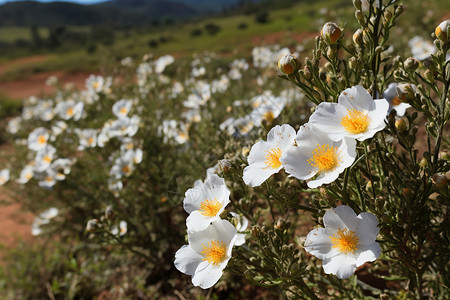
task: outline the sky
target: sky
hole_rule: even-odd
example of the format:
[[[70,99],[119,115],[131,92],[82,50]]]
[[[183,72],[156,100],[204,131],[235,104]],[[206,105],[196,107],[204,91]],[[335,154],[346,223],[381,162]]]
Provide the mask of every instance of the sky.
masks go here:
[[[58,1],[71,2],[81,4],[89,4],[103,2],[108,0],[35,0],[33,1],[44,2],[51,2]],[[22,1],[20,0],[0,0],[0,4],[3,4],[7,2],[13,2]]]

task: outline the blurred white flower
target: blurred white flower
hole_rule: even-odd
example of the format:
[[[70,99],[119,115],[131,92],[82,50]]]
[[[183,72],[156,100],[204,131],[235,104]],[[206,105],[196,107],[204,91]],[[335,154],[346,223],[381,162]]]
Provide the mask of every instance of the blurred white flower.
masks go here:
[[[428,40],[427,40],[420,36],[416,36],[409,40],[408,44],[411,49],[412,56],[416,59],[421,61],[426,59],[427,58],[428,58],[437,51],[437,50],[434,44]]]
[[[121,118],[127,117],[128,114],[131,109],[132,105],[132,100],[129,100],[123,99],[121,100],[120,100],[115,103],[114,104],[112,108],[113,113],[116,117],[120,119]]]
[[[45,148],[50,137],[49,133],[47,129],[43,127],[38,127],[31,132],[28,137],[28,147],[29,149],[34,151],[38,151]]]
[[[55,110],[58,114],[60,118],[64,120],[68,120],[72,119],[76,121],[78,121],[81,117],[83,113],[84,109],[84,103],[80,101],[76,102],[73,100],[69,99],[69,100],[61,102],[57,104]]]
[[[8,180],[9,182],[10,176],[10,170],[8,169],[2,169],[0,172],[0,185],[4,185]]]
[[[397,83],[391,83],[385,91],[383,92],[382,97],[386,99],[387,100],[389,104],[389,108],[387,112],[388,116],[391,110],[396,110],[397,114],[397,116],[401,117],[405,115],[406,109],[407,109],[412,106],[407,103],[405,103],[398,97],[396,89],[397,89]],[[415,84],[414,87],[412,88],[415,88]]]
[[[117,225],[113,225],[111,229],[111,233],[114,235],[120,234],[118,235],[122,236],[125,235],[127,232],[127,222],[125,221],[120,221],[119,226],[118,228]]]
[[[244,244],[245,242],[245,238],[246,234],[242,232],[244,232],[247,229],[248,225],[248,219],[234,212],[230,212],[230,213],[237,221],[236,230],[237,228],[237,236],[235,241],[235,245],[238,246],[240,246]]]

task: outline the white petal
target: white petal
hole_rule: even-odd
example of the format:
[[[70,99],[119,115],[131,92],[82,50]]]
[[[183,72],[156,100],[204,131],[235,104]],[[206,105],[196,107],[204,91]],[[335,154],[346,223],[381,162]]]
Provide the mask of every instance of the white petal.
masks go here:
[[[347,133],[341,123],[342,118],[348,113],[345,107],[337,103],[322,102],[317,107],[315,111],[311,116],[308,123],[329,134],[336,134],[340,135]]]
[[[334,181],[338,178],[341,171],[337,170],[333,171],[334,172],[319,173],[319,176],[315,179],[308,182],[307,185],[310,188],[316,188],[324,184],[326,184],[330,183]]]
[[[187,217],[186,222],[187,230],[190,231],[195,232],[205,230],[211,223],[212,222],[217,219],[217,216],[211,217],[206,216],[202,215],[200,211],[194,211]]]
[[[381,250],[379,243],[376,242],[372,244],[360,247],[357,252],[358,256],[356,263],[357,268],[366,262],[370,261],[374,261],[378,258],[382,251]]]
[[[324,216],[323,220],[325,227],[330,235],[334,235],[339,229],[347,228],[352,231],[355,232],[356,227],[358,224],[359,219],[357,219],[357,216],[353,209],[346,205],[342,205],[335,208],[328,209]]]
[[[305,245],[304,243],[305,250],[319,259],[323,260],[323,259],[335,256],[335,255],[339,254],[339,251],[332,247],[331,240],[327,231],[325,228],[318,228],[309,232],[306,238]]]
[[[292,144],[296,135],[295,129],[289,125],[288,124],[284,124],[280,126],[278,125],[272,128],[269,132],[267,138],[267,142],[269,142],[282,150],[290,147]]]
[[[284,167],[287,173],[299,179],[304,180],[308,179],[312,177],[317,173],[317,169],[308,163],[309,157],[302,152],[299,147],[294,146],[287,151],[281,156],[280,161]]]
[[[201,188],[195,187],[194,188],[188,189],[185,194],[185,198],[183,202],[183,206],[186,212],[188,213],[192,213],[192,212],[200,209],[200,204],[207,199],[205,196],[205,194]]]
[[[350,110],[355,109],[359,111],[368,111],[373,110],[374,106],[373,99],[371,95],[367,91],[363,86],[357,85],[347,89],[342,92],[338,99],[338,103],[342,105],[346,108]]]
[[[336,275],[340,279],[345,279],[349,277],[353,274],[356,269],[356,258],[352,256],[344,255],[338,255],[331,258],[325,258],[323,261],[323,269],[326,274],[332,274]]]
[[[215,267],[204,260],[198,267],[193,277],[192,278],[192,282],[194,286],[198,286],[205,289],[212,287],[220,278],[222,276],[223,270],[226,265],[226,262],[223,266],[221,265]]]
[[[260,185],[272,175],[279,172],[280,169],[281,171],[282,166],[276,169],[272,169],[272,168],[267,166],[264,162],[257,162],[247,166],[244,170],[243,175],[243,179],[246,184],[253,187],[258,186]]]
[[[370,213],[366,212],[362,212],[356,217],[360,220],[356,234],[359,240],[359,245],[369,245],[374,243],[379,230],[378,226],[377,228],[378,222],[376,216]]]
[[[194,251],[189,245],[184,245],[176,252],[174,264],[177,269],[181,272],[188,275],[194,275],[195,271],[200,263],[203,261],[203,257],[199,254]]]

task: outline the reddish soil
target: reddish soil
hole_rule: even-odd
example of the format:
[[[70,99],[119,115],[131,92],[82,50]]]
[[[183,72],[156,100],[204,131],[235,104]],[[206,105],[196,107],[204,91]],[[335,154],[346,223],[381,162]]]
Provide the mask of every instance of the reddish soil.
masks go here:
[[[0,245],[5,247],[6,249],[14,245],[18,242],[22,240],[26,241],[31,239],[31,225],[34,218],[33,214],[22,211],[20,204],[14,203],[7,191],[3,188],[0,187],[0,203],[9,203],[0,206],[0,228],[3,228],[0,232]],[[0,251],[0,260],[2,255]]]
[[[49,95],[55,92],[55,86],[46,86],[45,81],[51,76],[57,76],[59,81],[63,86],[68,83],[73,83],[77,89],[83,89],[85,86],[85,80],[91,74],[83,72],[72,73],[61,71],[49,72],[34,74],[27,78],[12,81],[0,82],[0,92],[4,93],[7,97],[15,99],[22,99],[33,95],[36,96]]]

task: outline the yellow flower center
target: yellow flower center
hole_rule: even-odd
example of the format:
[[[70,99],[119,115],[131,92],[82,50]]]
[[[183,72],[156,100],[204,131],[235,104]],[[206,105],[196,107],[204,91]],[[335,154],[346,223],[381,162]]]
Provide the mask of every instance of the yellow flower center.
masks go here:
[[[319,169],[319,171],[332,171],[335,167],[339,166],[340,160],[339,156],[340,152],[337,151],[337,147],[331,147],[327,144],[320,146],[318,143],[317,146],[312,152],[312,157],[307,161],[310,165]]]
[[[355,134],[366,132],[371,120],[366,114],[355,109],[351,109],[353,110],[348,110],[347,109],[348,113],[345,117],[343,117],[341,121],[341,125],[343,126],[346,131]]]
[[[99,82],[94,82],[93,84],[93,88],[96,89],[99,87]]]
[[[270,167],[273,169],[278,169],[281,165],[280,158],[282,154],[282,152],[279,148],[275,148],[268,151],[268,152],[265,157],[266,157],[266,159],[265,163],[267,166],[266,168]]]
[[[24,177],[26,177],[24,178],[28,180],[32,178],[33,174],[31,173],[26,173]]]
[[[131,172],[131,168],[127,165],[126,165],[122,167],[122,173],[127,174],[129,174]]]
[[[74,111],[72,107],[68,108],[66,111],[66,115],[71,116],[73,115]]]
[[[91,136],[88,140],[88,144],[91,145],[94,143],[94,138],[92,137]]]
[[[48,163],[50,163],[52,160],[53,159],[49,156],[47,155],[46,154],[43,158],[44,161]]]
[[[126,107],[122,107],[120,110],[120,114],[126,114],[127,112],[127,108]]]
[[[214,240],[205,245],[203,245],[203,249],[201,253],[204,256],[203,261],[207,261],[215,266],[217,266],[223,261],[226,259],[226,255],[227,247],[225,243]]]
[[[54,181],[53,180],[53,177],[49,176],[45,178],[45,181],[50,182]]]
[[[46,142],[46,137],[43,135],[42,135],[38,137],[38,143],[41,144],[45,144]]]
[[[219,211],[222,207],[222,204],[215,198],[212,200],[207,199],[200,204],[200,213],[205,216],[211,217],[216,216]]]
[[[346,228],[343,230],[339,228],[338,232],[337,232],[332,236],[330,236],[331,240],[332,245],[333,243],[333,248],[337,248],[341,253],[346,254],[350,252],[354,254],[358,247],[359,240],[355,233],[356,232],[351,231]]]
[[[268,111],[263,114],[263,119],[270,123],[271,122],[275,119],[274,117],[274,113],[272,111]]]

